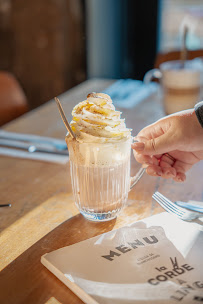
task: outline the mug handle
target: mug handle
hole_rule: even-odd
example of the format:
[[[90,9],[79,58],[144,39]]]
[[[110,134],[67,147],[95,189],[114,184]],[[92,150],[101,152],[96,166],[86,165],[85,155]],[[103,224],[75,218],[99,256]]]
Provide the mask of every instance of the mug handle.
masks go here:
[[[141,178],[145,172],[146,168],[146,166],[145,168],[143,164],[142,168],[140,168],[138,172],[135,176],[131,177],[130,178],[130,187],[129,191],[134,187]],[[138,141],[133,139],[133,142],[138,142]]]
[[[149,71],[145,74],[143,81],[145,84],[149,84],[153,79],[159,79],[159,81],[162,77],[162,74],[160,70],[158,69],[153,69]],[[134,187],[141,178],[145,172],[146,170],[146,168],[142,167],[135,176],[131,177],[130,180],[130,189],[129,191]]]
[[[143,79],[143,81],[145,84],[149,84],[153,79],[156,79],[160,80],[162,78],[162,74],[160,70],[158,69],[151,69],[153,70],[149,70],[145,75]]]
[[[136,175],[130,178],[130,189],[129,191],[134,187],[141,178],[145,172],[146,169],[142,167],[141,169],[140,167],[140,169]]]

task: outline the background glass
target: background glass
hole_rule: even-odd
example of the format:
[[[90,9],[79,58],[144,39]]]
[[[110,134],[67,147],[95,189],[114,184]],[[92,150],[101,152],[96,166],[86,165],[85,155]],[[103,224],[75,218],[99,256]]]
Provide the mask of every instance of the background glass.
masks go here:
[[[164,108],[166,114],[171,114],[175,112],[192,108],[200,99],[201,79],[202,75],[203,67],[197,60],[188,60],[183,63],[180,59],[176,61],[169,61],[161,64],[159,69],[154,69],[147,72],[144,78],[144,82],[147,84],[148,83],[155,78],[159,79],[161,83],[163,102]]]

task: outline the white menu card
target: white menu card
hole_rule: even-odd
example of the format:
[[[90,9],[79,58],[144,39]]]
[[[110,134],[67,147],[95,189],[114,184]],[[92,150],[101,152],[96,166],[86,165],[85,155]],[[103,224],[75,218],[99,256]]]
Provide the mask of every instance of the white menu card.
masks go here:
[[[203,302],[203,232],[198,225],[180,220],[174,216],[164,212],[134,223],[130,225],[57,250],[43,255],[41,259],[42,264],[46,267],[76,294],[80,298],[86,303],[117,304],[125,304],[142,303],[153,304],[180,303],[197,304]]]

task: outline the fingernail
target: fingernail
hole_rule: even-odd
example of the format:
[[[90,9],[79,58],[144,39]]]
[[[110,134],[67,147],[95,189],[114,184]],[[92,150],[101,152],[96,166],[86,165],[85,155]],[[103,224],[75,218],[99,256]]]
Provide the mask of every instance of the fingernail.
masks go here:
[[[177,180],[180,182],[184,182],[185,179],[179,176],[178,175]]]
[[[137,142],[132,144],[132,148],[138,151],[143,151],[145,146],[146,145],[142,142]]]
[[[144,169],[145,168],[149,166],[154,164],[150,162],[145,162],[143,165]]]
[[[162,176],[162,171],[158,171],[157,174],[158,176]]]
[[[169,177],[174,177],[177,176],[173,173],[169,171],[166,171],[165,173],[168,177],[171,176]]]
[[[151,171],[150,174],[154,176],[157,176],[157,173],[155,171]]]
[[[154,169],[150,168],[148,168],[148,173],[149,173],[154,176],[158,176],[156,175],[161,176],[162,174],[162,173],[161,169],[156,171]]]

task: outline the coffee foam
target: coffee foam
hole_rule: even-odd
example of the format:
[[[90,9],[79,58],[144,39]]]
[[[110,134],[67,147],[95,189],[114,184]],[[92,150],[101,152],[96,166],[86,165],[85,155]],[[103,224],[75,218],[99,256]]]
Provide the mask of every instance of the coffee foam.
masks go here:
[[[162,82],[164,86],[166,86],[170,88],[175,88],[184,89],[194,88],[198,88],[200,85],[200,71],[196,70],[184,69],[177,70],[173,69],[175,70],[164,70],[163,73],[163,78]]]
[[[122,163],[127,160],[130,156],[131,150],[131,144],[132,140],[131,138],[125,142],[113,143],[80,143],[67,137],[66,140],[68,147],[70,159],[73,162],[78,164],[78,165],[90,167],[106,167],[118,165]]]

